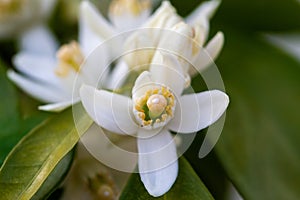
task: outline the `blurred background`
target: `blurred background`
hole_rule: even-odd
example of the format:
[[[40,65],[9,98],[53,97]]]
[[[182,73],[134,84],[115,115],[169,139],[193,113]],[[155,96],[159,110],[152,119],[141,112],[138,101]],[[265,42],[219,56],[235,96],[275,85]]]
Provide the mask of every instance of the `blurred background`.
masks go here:
[[[203,159],[198,158],[199,147],[205,135],[205,130],[199,133],[191,148],[184,154],[209,190],[216,199],[229,199],[240,198],[239,195],[246,199],[299,199],[300,195],[300,70],[300,0],[223,0],[211,23],[210,37],[218,31],[224,32],[225,38],[225,45],[216,63],[220,71],[231,101],[227,113],[225,126],[222,134],[213,152]],[[36,106],[40,104],[20,91],[11,83],[7,80],[5,71],[12,66],[11,59],[18,49],[18,34],[21,30],[17,29],[7,33],[2,33],[0,41],[0,57],[1,61],[0,76],[1,99],[0,104],[0,165],[15,144],[33,127],[52,114],[37,111]],[[59,0],[52,11],[45,19],[61,43],[65,43],[77,38],[77,8],[80,1]],[[198,5],[203,1],[196,0],[171,0],[181,16],[186,16]],[[93,0],[101,12],[106,16],[109,0]],[[0,16],[0,30],[5,26]],[[193,86],[197,88],[197,81],[193,81]],[[23,26],[28,22],[22,22]],[[158,6],[159,2],[154,5]]]

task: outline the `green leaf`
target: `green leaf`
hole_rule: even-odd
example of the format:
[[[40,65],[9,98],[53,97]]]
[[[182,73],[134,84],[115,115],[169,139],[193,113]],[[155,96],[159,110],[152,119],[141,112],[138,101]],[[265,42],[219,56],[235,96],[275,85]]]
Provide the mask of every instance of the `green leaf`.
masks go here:
[[[300,96],[300,63],[296,61],[279,49],[275,48],[269,44],[260,36],[248,34],[232,29],[226,29],[225,34],[227,39],[224,50],[220,58],[217,62],[224,80],[226,88],[231,100],[229,108],[227,113],[226,124],[220,139],[216,147],[217,153],[229,177],[240,192],[247,199],[299,199],[300,193],[299,187],[300,183],[300,147],[299,143],[300,139],[300,125],[299,121],[300,117],[300,108],[299,104]]]
[[[31,200],[35,200],[44,199],[48,197],[59,185],[64,179],[68,172],[71,166],[75,152],[74,147],[69,153],[65,155],[63,159],[60,161],[49,175],[45,181],[39,189],[31,199]]]
[[[92,123],[92,121],[85,112],[81,104],[78,104],[73,107],[73,111],[78,115],[76,125],[73,118],[72,108],[69,109],[53,117],[36,128],[28,134],[19,142],[8,156],[0,170],[0,196],[5,199],[29,199],[36,193],[48,176],[58,163],[75,145],[78,141],[80,136],[89,128]]]
[[[21,101],[22,103],[20,104],[18,93],[12,83],[7,79],[4,65],[0,60],[0,83],[1,91],[0,96],[1,100],[0,105],[0,128],[1,126],[0,135],[0,166],[1,166],[5,158],[12,149],[27,132],[47,118],[50,115],[45,113],[37,112],[37,106],[35,105],[35,111],[34,115],[31,113],[27,113],[26,116],[19,110],[25,107],[27,108],[31,106],[32,102],[25,103],[24,99],[25,99],[23,94]]]
[[[17,94],[13,85],[8,81],[4,68],[3,64],[0,60],[0,81],[1,91],[0,96],[1,100],[0,105],[0,128],[1,126],[0,135],[0,167],[8,152],[11,150],[12,146],[11,144],[15,144],[18,140],[20,138],[20,134],[16,135],[11,134],[17,132],[19,128],[18,125],[20,124],[20,120],[18,112],[18,107]]]
[[[250,0],[222,0],[221,5],[216,13],[214,20],[218,21],[219,24],[225,24],[250,30],[263,31],[287,30],[296,29],[300,29],[300,5],[299,1],[295,0]],[[173,0],[172,2],[177,9],[178,7],[178,11],[181,15],[186,16],[194,9],[203,1],[187,0],[184,1],[180,0]]]
[[[213,199],[213,198],[202,182],[187,161],[183,157],[179,159],[179,174],[175,183],[168,193],[158,198],[155,198],[149,195],[140,179],[139,173],[132,174],[128,182],[121,195],[120,200],[124,200],[149,199],[164,199],[162,200],[171,199],[169,200],[178,199],[185,200],[193,199],[197,200],[200,199],[204,200],[205,199]]]

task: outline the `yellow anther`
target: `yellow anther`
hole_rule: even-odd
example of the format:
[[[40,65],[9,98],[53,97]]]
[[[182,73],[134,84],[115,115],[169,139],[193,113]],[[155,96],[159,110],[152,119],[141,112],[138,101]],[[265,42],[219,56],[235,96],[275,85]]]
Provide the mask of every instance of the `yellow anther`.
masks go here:
[[[111,4],[110,5],[110,13],[114,14],[115,15],[122,15],[130,13],[131,14],[137,16],[141,14],[144,10],[146,10],[150,9],[151,5],[151,1],[147,0],[113,0]]]
[[[143,121],[145,118],[145,113],[141,112],[139,112],[138,115]]]
[[[152,89],[146,91],[144,95],[137,99],[135,101],[134,109],[136,114],[135,115],[140,122],[142,127],[148,128],[154,126],[154,124],[159,124],[159,127],[160,126],[168,122],[173,116],[173,112],[175,108],[175,98],[171,91],[167,88],[162,86],[163,87],[156,87]]]
[[[74,41],[71,42],[71,43],[64,45],[57,51],[57,57],[59,61],[58,67],[55,71],[56,74],[63,77],[68,75],[69,72],[72,68],[75,72],[79,72],[80,71],[80,67],[84,60],[84,56],[82,52],[78,43]]]

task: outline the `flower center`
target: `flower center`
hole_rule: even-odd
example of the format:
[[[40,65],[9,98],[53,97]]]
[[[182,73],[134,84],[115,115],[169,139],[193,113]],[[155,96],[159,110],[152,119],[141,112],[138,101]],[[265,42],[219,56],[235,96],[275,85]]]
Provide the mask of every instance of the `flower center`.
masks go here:
[[[114,14],[115,15],[121,15],[125,14],[130,13],[136,16],[140,15],[143,11],[148,10],[150,7],[150,1],[148,0],[114,0],[110,5],[110,13]]]
[[[67,76],[71,69],[75,71],[75,72],[79,72],[80,71],[80,67],[84,60],[84,56],[82,52],[78,43],[74,41],[71,42],[71,43],[64,45],[57,51],[57,57],[59,61],[58,67],[56,68],[55,73],[59,76],[63,77]]]
[[[156,128],[164,125],[172,119],[175,106],[175,98],[172,92],[168,88],[164,87],[158,87],[160,88],[150,89],[142,96],[135,101],[134,111],[136,118],[140,123],[142,127],[149,129]]]

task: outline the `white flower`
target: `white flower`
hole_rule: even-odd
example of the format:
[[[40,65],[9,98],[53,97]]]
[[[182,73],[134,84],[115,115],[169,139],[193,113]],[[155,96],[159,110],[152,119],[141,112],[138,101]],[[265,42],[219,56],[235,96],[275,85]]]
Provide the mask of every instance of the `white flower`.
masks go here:
[[[110,5],[108,16],[110,21],[103,17],[103,16],[97,9],[93,4],[86,0],[82,2],[80,7],[82,15],[82,21],[85,21],[87,26],[99,37],[104,41],[112,37],[117,35],[122,32],[137,28],[147,19],[150,14],[151,6],[151,1],[147,0],[113,0]],[[118,56],[120,51],[120,47],[125,39],[122,38],[113,45],[109,46],[112,57]]]
[[[5,38],[15,36],[25,29],[46,19],[52,10],[55,4],[56,0],[0,0],[0,38]]]
[[[141,179],[149,193],[153,196],[161,196],[169,190],[175,181],[178,173],[178,166],[175,142],[169,130],[182,133],[189,133],[198,131],[207,127],[213,123],[223,114],[227,107],[229,102],[228,96],[223,92],[215,90],[193,94],[182,95],[185,83],[182,67],[175,57],[168,55],[162,55],[158,52],[155,56],[150,67],[150,72],[145,71],[138,77],[132,91],[132,99],[128,97],[103,90],[97,90],[93,87],[84,84],[80,90],[80,94],[84,107],[88,113],[98,125],[110,131],[121,134],[137,135],[138,148],[139,154],[139,170]]]
[[[82,63],[88,55],[101,43],[101,39],[92,33],[83,22],[80,28],[84,35],[80,35],[80,39],[79,43],[74,41],[67,44],[58,49],[58,45],[55,39],[48,29],[42,26],[36,27],[24,33],[21,39],[21,51],[13,58],[13,62],[18,72],[8,70],[8,77],[20,88],[33,97],[45,103],[50,103],[49,105],[38,107],[43,110],[54,111],[59,111],[71,105],[75,102],[79,100],[79,88],[82,83],[86,83],[96,86],[99,78],[104,72],[107,62],[107,50],[103,48],[98,48],[96,54],[102,56],[92,56],[86,63]]]
[[[209,21],[220,4],[220,0],[211,0],[213,1],[208,1],[200,5],[191,15],[187,17],[186,22],[179,16],[177,14],[175,9],[168,1],[164,1],[160,7],[141,27],[147,30],[139,30],[128,38],[124,46],[125,52],[135,51],[125,56],[125,59],[130,68],[139,68],[139,66],[144,66],[150,63],[153,56],[154,48],[159,48],[170,52],[170,51],[181,56],[194,64],[195,69],[189,66],[185,67],[185,72],[193,75],[198,71],[202,71],[213,62],[220,52],[223,46],[224,40],[223,32],[219,32],[205,45],[208,36],[209,28]],[[149,48],[153,49],[152,54]]]

